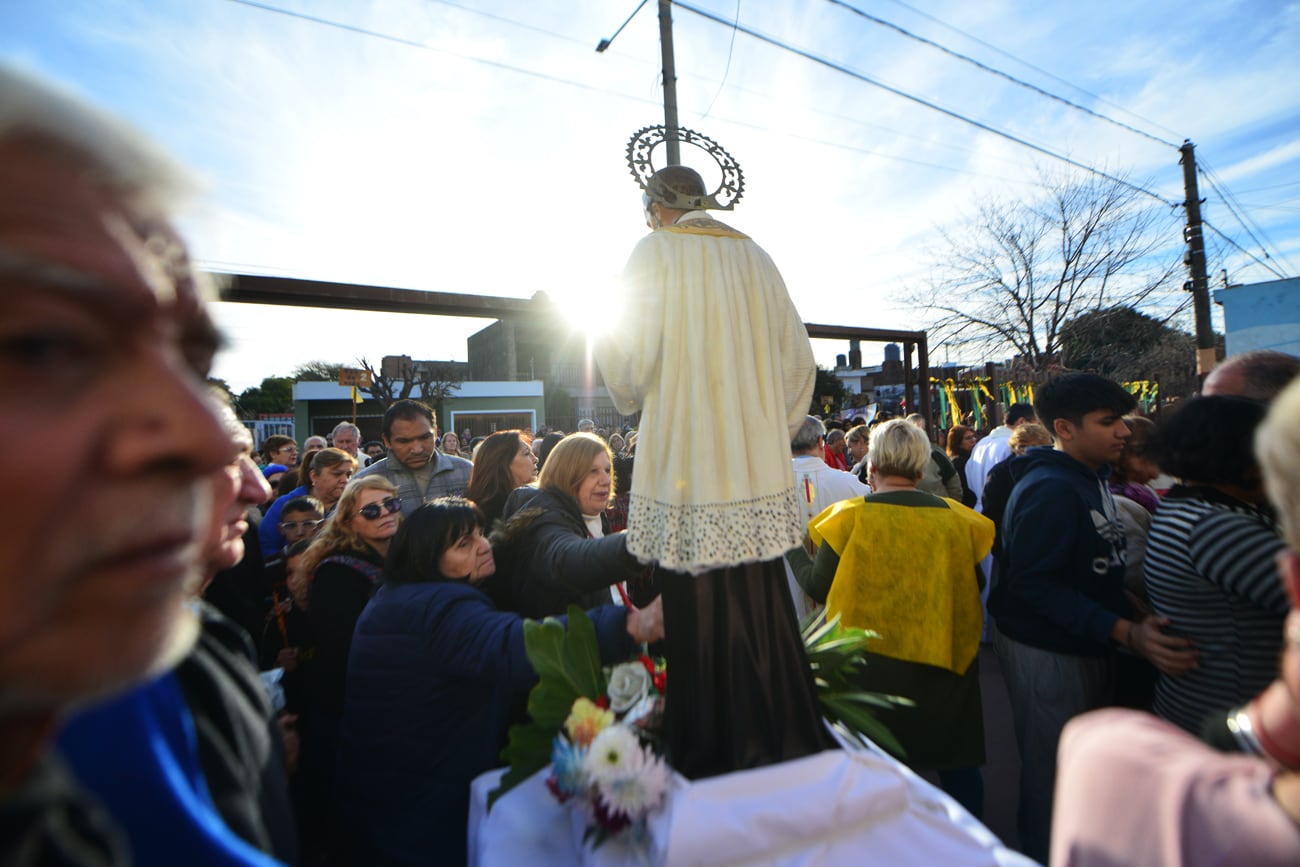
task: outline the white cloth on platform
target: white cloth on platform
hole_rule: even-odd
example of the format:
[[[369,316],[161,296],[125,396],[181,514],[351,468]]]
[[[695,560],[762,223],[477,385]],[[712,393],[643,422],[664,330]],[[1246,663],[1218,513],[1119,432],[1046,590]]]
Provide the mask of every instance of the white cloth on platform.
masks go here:
[[[469,848],[471,867],[513,867],[517,864],[610,867],[641,865],[770,865],[790,867],[863,862],[904,867],[1002,865],[1021,867],[1035,863],[1003,846],[997,838],[948,796],[882,752],[846,749],[828,751],[794,761],[691,782],[678,777],[665,810],[651,818],[648,850],[643,854],[614,841],[594,850],[581,845],[582,830],[571,819],[575,811],[558,803],[545,787],[546,769],[515,788],[486,812],[486,794],[495,788],[502,771],[487,772],[472,783]]]
[[[803,423],[811,400],[816,368],[806,330],[773,261],[754,241],[696,210],[640,240],[622,275],[625,295],[614,329],[594,347],[605,384],[620,413],[643,412],[637,439],[637,467],[630,494],[627,549],[639,559],[675,571],[696,574],[722,567],[773,560],[802,542],[805,523],[795,493],[790,466],[789,440]]]

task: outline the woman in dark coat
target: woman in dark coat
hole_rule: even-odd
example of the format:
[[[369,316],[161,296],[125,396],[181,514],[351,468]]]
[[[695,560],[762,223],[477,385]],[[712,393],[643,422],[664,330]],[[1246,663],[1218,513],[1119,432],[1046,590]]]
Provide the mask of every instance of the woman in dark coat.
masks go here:
[[[465,863],[470,784],[478,774],[500,765],[498,757],[511,714],[537,680],[524,649],[523,619],[498,609],[478,585],[495,570],[494,556],[473,503],[460,498],[444,498],[422,506],[407,518],[392,543],[381,588],[358,620],[349,665],[341,770],[350,815],[359,822],[365,865],[452,865]],[[640,610],[608,605],[587,612],[595,627],[604,663],[627,661],[640,643],[662,637],[662,606],[657,602]]]
[[[964,425],[955,425],[949,431],[947,437],[947,454],[951,459],[961,481],[963,493],[962,498],[962,504],[973,509],[978,499],[967,483],[966,466],[972,451],[978,439],[973,429]]]
[[[499,606],[533,619],[562,614],[571,603],[586,608],[618,600],[618,591],[610,586],[642,573],[642,566],[627,553],[624,534],[611,534],[604,512],[614,493],[613,457],[608,445],[594,434],[569,434],[554,448],[542,468],[536,488],[517,488],[507,501],[503,524],[491,535],[498,562],[499,579],[488,587]]]
[[[483,514],[485,528],[490,532],[501,518],[509,496],[516,488],[531,484],[537,476],[538,459],[532,450],[532,439],[520,430],[496,431],[484,440],[475,451],[474,462],[465,492],[465,497],[475,503]]]
[[[337,811],[336,770],[339,726],[342,719],[346,664],[356,620],[377,588],[385,553],[399,523],[401,502],[395,486],[382,476],[366,476],[349,483],[339,498],[337,510],[304,555],[299,569],[308,577],[307,614],[316,641],[314,658],[306,672],[301,719],[300,773],[304,795],[304,825],[325,826],[331,834],[341,828]]]

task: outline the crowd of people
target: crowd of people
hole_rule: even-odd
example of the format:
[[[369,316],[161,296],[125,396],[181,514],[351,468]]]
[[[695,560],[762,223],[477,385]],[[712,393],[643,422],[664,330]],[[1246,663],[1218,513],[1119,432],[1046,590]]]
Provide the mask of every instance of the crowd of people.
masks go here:
[[[206,310],[211,297],[170,220],[185,175],[120,124],[23,75],[0,68],[0,284],[0,385],[6,398],[0,462],[25,495],[1,526],[9,551],[0,580],[0,863],[25,865],[220,864],[457,864],[466,861],[470,781],[492,768],[536,678],[524,650],[524,620],[586,609],[607,664],[656,642],[673,666],[663,747],[689,780],[796,759],[835,746],[819,720],[795,616],[815,612],[880,633],[859,676],[862,687],[904,699],[879,711],[911,767],[936,773],[943,787],[976,818],[983,810],[980,645],[991,640],[1008,687],[1021,764],[1019,842],[1026,855],[1055,865],[1300,862],[1300,368],[1300,360],[1274,352],[1231,357],[1190,397],[1153,420],[1134,415],[1135,399],[1118,384],[1090,372],[1057,375],[992,431],[928,429],[920,416],[831,426],[809,415],[813,367],[805,332],[766,253],[702,209],[717,205],[694,173],[663,170],[643,185],[649,235],[628,266],[641,305],[596,355],[618,408],[646,419],[640,430],[498,431],[480,439],[439,432],[433,410],[414,399],[392,402],[373,443],[349,422],[301,443],[282,435],[259,443],[204,381],[220,341]],[[692,368],[707,350],[754,363],[718,365],[723,416],[759,413],[738,445],[724,428],[683,447],[674,430],[690,412]],[[726,295],[722,310],[761,309],[768,333],[739,333],[699,299]],[[673,292],[666,261],[702,262],[697,292]],[[666,321],[689,323],[682,339],[661,340]],[[755,377],[771,391],[752,401]]]

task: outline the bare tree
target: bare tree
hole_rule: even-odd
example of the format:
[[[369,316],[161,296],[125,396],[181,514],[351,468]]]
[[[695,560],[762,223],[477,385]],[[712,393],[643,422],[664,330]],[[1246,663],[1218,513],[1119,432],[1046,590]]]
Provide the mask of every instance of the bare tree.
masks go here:
[[[1179,220],[1167,207],[1127,185],[1094,175],[1081,180],[1039,174],[1044,195],[1035,201],[985,202],[968,228],[941,230],[943,240],[928,287],[910,293],[906,301],[934,312],[932,349],[940,343],[977,350],[986,359],[1006,352],[1016,356],[1017,365],[1039,373],[1060,364],[1061,330],[1065,322],[1091,311],[1122,305],[1137,308],[1165,301],[1180,284],[1181,250],[1177,245]]]
[[[379,401],[385,409],[398,399],[416,399],[432,406],[441,417],[443,401],[464,382],[464,363],[433,361],[414,361],[408,356],[386,356],[378,370],[364,358],[359,359],[360,366],[371,374],[372,386],[359,388],[370,397]]]

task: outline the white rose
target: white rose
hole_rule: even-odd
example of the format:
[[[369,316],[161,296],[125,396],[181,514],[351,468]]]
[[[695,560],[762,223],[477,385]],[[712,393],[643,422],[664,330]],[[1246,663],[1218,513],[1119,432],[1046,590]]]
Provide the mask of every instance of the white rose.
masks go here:
[[[651,687],[651,678],[645,667],[639,662],[627,662],[614,667],[610,674],[607,689],[611,710],[619,714],[624,713],[646,697]]]

